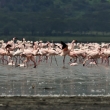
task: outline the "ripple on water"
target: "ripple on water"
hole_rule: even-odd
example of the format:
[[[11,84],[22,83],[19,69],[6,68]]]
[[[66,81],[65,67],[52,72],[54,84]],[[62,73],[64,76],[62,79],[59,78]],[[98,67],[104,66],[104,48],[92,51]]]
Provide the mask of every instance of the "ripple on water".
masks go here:
[[[79,95],[77,94],[84,95],[101,95],[101,94],[105,95],[110,94],[110,69],[100,65],[97,67],[83,67],[81,63],[77,66],[71,66],[71,68],[68,64],[64,65],[67,67],[63,68],[62,67],[62,61],[61,57],[57,57],[58,61],[58,67],[53,61],[53,63],[50,67],[50,64],[42,63],[35,68],[34,67],[34,70],[32,66],[28,68],[14,67],[9,66],[5,65],[4,66],[0,65],[0,71],[1,69],[0,76],[0,95],[23,95],[38,95],[36,94],[45,95],[69,95]],[[66,60],[68,63],[67,59]]]

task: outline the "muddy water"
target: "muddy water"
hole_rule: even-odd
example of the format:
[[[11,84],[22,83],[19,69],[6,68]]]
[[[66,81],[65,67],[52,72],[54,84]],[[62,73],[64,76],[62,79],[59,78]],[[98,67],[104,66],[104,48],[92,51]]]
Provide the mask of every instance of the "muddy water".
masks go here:
[[[33,68],[33,66],[28,67],[14,67],[7,65],[0,65],[0,95],[4,95],[2,96],[8,95],[12,95],[17,96],[26,95],[30,96],[31,95],[75,95],[81,96],[90,95],[109,95],[110,93],[110,68],[103,65],[93,66],[85,67],[84,68],[82,64],[80,64],[77,66],[69,66],[68,63],[68,58],[66,58],[66,61],[65,68],[63,68],[63,64],[62,63],[63,57],[57,57],[57,61],[58,65],[57,67],[55,60],[53,58],[52,64],[50,64],[50,59],[48,63],[44,62],[42,62],[36,67],[38,68]]]

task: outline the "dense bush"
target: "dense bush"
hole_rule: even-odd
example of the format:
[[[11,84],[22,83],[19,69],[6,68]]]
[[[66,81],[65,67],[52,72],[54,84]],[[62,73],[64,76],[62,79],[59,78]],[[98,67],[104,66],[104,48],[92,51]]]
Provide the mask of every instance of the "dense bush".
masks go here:
[[[16,35],[21,36],[25,35],[32,36],[55,36],[59,35],[63,36],[68,35],[80,35],[89,33],[92,35],[99,33],[97,32],[101,32],[105,33],[110,32],[110,0],[0,0],[0,35]]]

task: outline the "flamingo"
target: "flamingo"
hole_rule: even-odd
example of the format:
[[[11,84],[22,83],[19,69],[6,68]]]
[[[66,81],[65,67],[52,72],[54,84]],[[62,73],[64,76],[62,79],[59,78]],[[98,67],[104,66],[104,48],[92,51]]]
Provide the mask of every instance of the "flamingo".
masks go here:
[[[97,51],[91,51],[88,53],[86,58],[83,62],[83,66],[85,66],[85,64],[88,60],[92,59],[97,65],[97,63],[96,59],[101,57],[101,49],[99,47]]]
[[[56,50],[52,48],[50,42],[48,42],[48,52],[47,56],[51,56],[51,62],[52,64],[52,59],[53,55],[54,57],[56,62],[57,67],[58,66],[56,57],[54,56],[57,55],[59,54]]]
[[[63,61],[63,67],[65,67],[65,59],[66,55],[69,55],[70,57],[71,53],[71,52],[73,45],[76,41],[77,40],[73,40],[71,43],[71,48],[69,49],[67,44],[66,44],[62,41],[61,40],[62,49],[62,53],[59,55],[64,56]]]

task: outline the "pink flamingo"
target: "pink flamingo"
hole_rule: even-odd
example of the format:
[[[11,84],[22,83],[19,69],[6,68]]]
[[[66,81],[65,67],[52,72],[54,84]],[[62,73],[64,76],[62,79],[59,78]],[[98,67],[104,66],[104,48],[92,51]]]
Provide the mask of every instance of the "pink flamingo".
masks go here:
[[[76,42],[76,40],[73,40],[71,43],[71,47],[72,48],[68,49],[68,45],[66,44],[62,41],[61,40],[62,49],[62,53],[59,55],[64,56],[63,61],[63,67],[65,67],[65,59],[66,55],[69,55],[70,57],[71,53],[71,52],[74,42]]]

